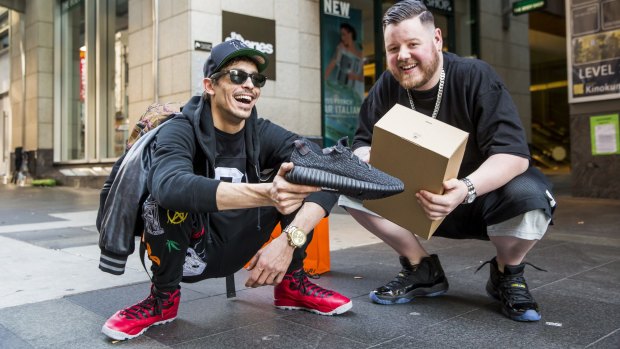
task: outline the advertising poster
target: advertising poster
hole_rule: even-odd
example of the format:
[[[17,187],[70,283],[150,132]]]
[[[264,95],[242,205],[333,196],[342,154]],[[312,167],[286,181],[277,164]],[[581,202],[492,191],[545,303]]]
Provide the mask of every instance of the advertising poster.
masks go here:
[[[324,146],[332,146],[342,137],[347,136],[351,143],[357,126],[358,113],[364,97],[363,57],[361,44],[362,36],[361,10],[352,8],[348,2],[322,0],[322,10],[321,45],[323,104],[323,132]]]
[[[569,102],[580,102],[620,98],[620,1],[614,0],[572,0],[567,3],[567,27],[570,31],[570,40],[567,40],[568,50],[570,56],[569,71]]]
[[[618,114],[609,114],[611,115],[594,116],[590,117],[590,121],[592,152],[593,155],[603,155],[620,154],[620,141],[619,118]]]

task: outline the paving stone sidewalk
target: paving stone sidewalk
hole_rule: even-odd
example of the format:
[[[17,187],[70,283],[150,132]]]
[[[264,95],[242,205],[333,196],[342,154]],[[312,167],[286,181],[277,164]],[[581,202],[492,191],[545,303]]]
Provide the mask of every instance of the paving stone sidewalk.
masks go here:
[[[244,270],[236,274],[237,298],[226,299],[224,279],[213,279],[194,284],[182,284],[182,300],[178,318],[172,323],[152,328],[139,338],[123,342],[112,342],[100,332],[103,322],[117,310],[144,298],[150,286],[145,278],[105,287],[15,306],[0,306],[0,348],[359,348],[620,348],[620,228],[620,201],[612,200],[576,198],[561,194],[556,197],[559,204],[555,220],[547,235],[529,254],[528,261],[547,270],[543,272],[527,267],[525,275],[534,296],[541,306],[543,319],[536,323],[517,323],[506,318],[499,312],[499,305],[485,294],[484,286],[488,277],[488,266],[474,274],[477,267],[494,255],[494,249],[487,241],[434,239],[424,243],[428,250],[439,255],[450,282],[450,291],[442,297],[418,299],[409,304],[389,306],[372,304],[368,298],[368,292],[391,279],[400,268],[394,252],[381,242],[331,251],[331,270],[316,280],[320,285],[337,290],[354,300],[352,310],[340,316],[326,317],[304,312],[279,310],[273,307],[273,288],[244,289],[246,275]],[[36,241],[37,233],[32,231],[2,233],[3,227],[46,222],[49,213],[91,210],[98,206],[96,192],[84,194],[75,189],[53,188],[49,192],[0,186],[0,265],[8,265],[7,259],[23,261],[24,268],[13,262],[11,271],[1,266],[3,275],[20,275],[26,280],[37,266],[37,255],[2,249],[2,242],[18,243],[54,251],[53,234],[66,234],[75,246],[68,249],[96,243],[96,231],[92,225],[78,228],[78,233],[49,230],[38,233],[49,238]],[[84,258],[84,268],[92,268],[95,277],[105,277],[96,268],[96,257]],[[0,297],[9,297],[8,291],[3,280],[0,284]],[[356,229],[352,222],[349,227],[341,224],[338,229]],[[73,286],[67,281],[67,290]]]

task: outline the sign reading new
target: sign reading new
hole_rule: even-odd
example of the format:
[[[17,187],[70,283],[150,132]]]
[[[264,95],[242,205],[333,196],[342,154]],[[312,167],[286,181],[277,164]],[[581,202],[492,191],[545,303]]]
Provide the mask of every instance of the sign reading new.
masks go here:
[[[350,18],[349,13],[350,7],[350,3],[344,1],[332,0],[324,0],[323,6],[323,10],[325,14],[344,18]]]

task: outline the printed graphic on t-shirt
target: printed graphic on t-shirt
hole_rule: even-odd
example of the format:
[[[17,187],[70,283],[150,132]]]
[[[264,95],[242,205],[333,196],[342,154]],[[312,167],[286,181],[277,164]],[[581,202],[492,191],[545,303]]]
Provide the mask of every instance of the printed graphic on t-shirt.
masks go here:
[[[245,140],[245,129],[233,134],[226,133],[216,129],[216,150],[214,168],[214,179],[237,185],[248,182],[247,169],[248,161]],[[225,241],[236,233],[240,229],[244,229],[243,224],[236,223],[247,221],[248,209],[231,209],[215,212],[210,214],[209,226],[205,228],[215,232],[223,232],[219,238]]]
[[[244,174],[238,168],[224,167],[216,167],[215,170],[215,179],[231,183],[242,183],[244,178]]]

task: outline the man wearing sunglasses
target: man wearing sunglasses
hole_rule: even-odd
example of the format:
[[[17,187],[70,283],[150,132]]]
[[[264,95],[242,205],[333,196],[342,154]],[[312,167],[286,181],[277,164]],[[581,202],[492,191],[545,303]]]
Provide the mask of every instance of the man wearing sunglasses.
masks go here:
[[[284,309],[300,309],[324,315],[340,314],[349,310],[352,304],[349,298],[310,282],[303,270],[303,259],[314,228],[335,204],[336,196],[314,187],[292,184],[284,180],[284,174],[294,166],[288,161],[293,149],[293,143],[299,136],[257,116],[255,105],[267,80],[261,73],[268,65],[267,56],[237,40],[231,40],[215,46],[204,66],[203,95],[193,97],[182,109],[182,113],[160,127],[150,147],[152,161],[147,186],[150,194],[143,207],[144,241],[149,258],[152,262],[153,281],[150,294],[145,300],[117,312],[103,325],[102,332],[113,339],[124,340],[138,336],[153,325],[167,323],[176,318],[180,300],[180,282],[195,282],[209,278],[222,277],[235,273],[249,261],[247,287],[274,285],[275,306]],[[264,248],[278,222],[284,228],[283,233]]]

